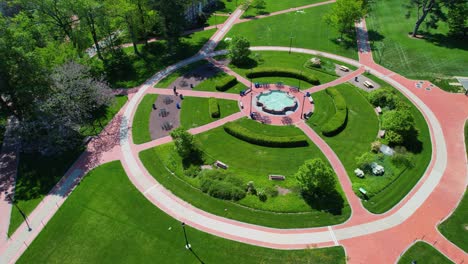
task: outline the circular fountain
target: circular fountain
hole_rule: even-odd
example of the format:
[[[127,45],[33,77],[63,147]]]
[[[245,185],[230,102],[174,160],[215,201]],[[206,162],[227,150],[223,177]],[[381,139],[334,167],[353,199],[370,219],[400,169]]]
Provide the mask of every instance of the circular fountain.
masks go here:
[[[256,106],[260,108],[263,112],[275,115],[286,115],[293,112],[297,109],[298,105],[297,99],[292,95],[287,92],[279,90],[272,90],[263,92],[256,96]]]

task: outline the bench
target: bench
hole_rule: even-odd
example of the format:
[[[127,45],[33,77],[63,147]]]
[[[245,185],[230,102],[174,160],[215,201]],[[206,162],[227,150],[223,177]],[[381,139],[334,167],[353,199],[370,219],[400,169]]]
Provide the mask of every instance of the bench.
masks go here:
[[[243,103],[241,101],[240,103],[240,108],[243,109],[244,109]]]
[[[338,68],[342,71],[347,72],[349,71],[349,68],[345,66],[342,65]]]
[[[282,175],[276,175],[270,174],[269,176],[269,180],[285,180],[286,177]]]
[[[367,191],[363,188],[361,188],[363,187],[359,188],[359,190],[363,195],[367,195]]]
[[[304,114],[304,118],[307,119],[309,119],[313,114],[313,112],[311,111],[309,112]]]
[[[363,83],[365,87],[369,88],[373,88],[374,86],[371,82],[367,81],[363,81],[365,82]]]
[[[228,169],[228,165],[227,165],[224,163],[218,160],[215,162],[215,166],[216,166],[223,169]]]
[[[314,103],[312,96],[308,97],[309,102],[312,104]]]

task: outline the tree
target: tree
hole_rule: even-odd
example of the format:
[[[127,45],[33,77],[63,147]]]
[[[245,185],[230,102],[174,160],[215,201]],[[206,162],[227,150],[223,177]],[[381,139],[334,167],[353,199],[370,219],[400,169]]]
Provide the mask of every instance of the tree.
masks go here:
[[[355,24],[359,19],[365,15],[366,11],[364,8],[362,0],[337,0],[335,5],[333,5],[331,12],[324,16],[324,21],[331,26],[337,29],[341,33],[340,38],[342,38],[344,33],[354,34],[354,30]]]
[[[266,7],[266,1],[264,0],[254,0],[251,5],[253,7],[257,10],[257,13],[261,13]]]
[[[404,136],[406,133],[411,131],[415,129],[415,122],[412,113],[408,110],[391,110],[383,113],[382,119],[382,127],[388,130],[394,131],[399,133]]]
[[[422,23],[429,17],[429,21],[425,22],[428,28],[437,28],[437,23],[440,19],[445,20],[446,18],[442,11],[442,7],[444,0],[410,0],[409,4],[406,6],[409,10],[406,16],[409,18],[411,9],[416,8],[417,10],[417,18],[412,34],[413,37],[416,37],[419,29]],[[452,0],[445,0],[447,3]]]
[[[369,172],[371,169],[371,165],[376,159],[376,155],[370,152],[365,152],[360,156],[356,158],[356,163],[357,167],[365,171]]]
[[[454,0],[454,3],[449,6],[448,13],[448,18],[447,22],[449,27],[449,34],[453,36],[459,36],[463,37],[467,35],[468,27],[468,15],[467,17],[468,9],[468,0]]]
[[[191,135],[188,131],[181,127],[179,127],[171,132],[170,135],[174,141],[176,150],[181,158],[186,162],[195,163],[201,161],[201,151],[192,134]]]
[[[299,184],[303,193],[314,196],[331,193],[335,190],[336,180],[333,170],[319,158],[315,158],[317,159],[307,160],[301,167],[300,166],[298,172],[294,175]]]
[[[155,6],[161,16],[162,27],[163,35],[167,40],[170,48],[172,49],[179,41],[179,39],[183,32],[186,26],[185,13],[184,11],[189,3],[189,0],[173,0],[169,1],[165,0],[155,0]]]
[[[85,126],[91,126],[98,115],[107,107],[112,103],[113,97],[110,89],[107,84],[100,79],[96,79],[92,77],[87,67],[73,62],[69,62],[56,68],[51,76],[51,86],[49,92],[45,98],[38,100],[31,106],[35,111],[34,115],[20,122],[19,129],[21,135],[24,142],[23,147],[28,151],[38,151],[44,154],[56,154],[75,147],[81,144],[82,137],[80,131]]]
[[[246,62],[248,58],[251,53],[250,48],[250,44],[248,40],[246,38],[242,37],[235,36],[231,41],[229,48],[229,55],[231,59],[233,64],[238,65],[240,65]]]

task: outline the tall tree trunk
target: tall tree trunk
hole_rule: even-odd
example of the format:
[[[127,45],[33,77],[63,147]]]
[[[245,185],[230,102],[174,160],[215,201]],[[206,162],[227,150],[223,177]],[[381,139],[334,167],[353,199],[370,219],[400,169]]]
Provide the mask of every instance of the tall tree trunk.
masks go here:
[[[414,37],[416,37],[420,26],[424,21],[427,16],[432,10],[433,6],[434,8],[435,0],[427,0],[422,4],[422,8],[421,9],[423,13],[422,14],[420,17],[418,16],[418,20],[416,21],[414,29],[412,35]],[[418,15],[419,15],[419,9],[418,11]]]
[[[140,22],[142,26],[143,30],[143,36],[145,43],[146,47],[148,44],[148,33],[146,27],[145,21],[143,8],[140,1],[139,0],[137,4],[138,8],[140,17]]]
[[[96,50],[97,55],[100,60],[104,62],[106,62],[105,61],[102,55],[101,48],[99,44],[99,40],[97,36],[95,25],[95,22],[93,14],[92,14],[89,12],[88,11],[87,17],[90,30]]]

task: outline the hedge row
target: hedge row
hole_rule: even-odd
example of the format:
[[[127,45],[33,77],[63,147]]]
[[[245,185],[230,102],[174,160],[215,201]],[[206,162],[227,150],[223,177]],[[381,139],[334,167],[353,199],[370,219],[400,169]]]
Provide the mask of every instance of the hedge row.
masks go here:
[[[269,67],[264,67],[266,68],[257,68],[250,72],[248,72],[246,76],[249,78],[270,77],[288,77],[298,79],[304,81],[305,81],[311,84],[316,85],[320,84],[319,80],[314,76],[315,75],[305,73],[295,69],[289,69]]]
[[[329,96],[331,96],[334,101],[336,112],[334,116],[326,123],[322,127],[322,134],[326,136],[332,136],[336,135],[342,131],[346,126],[348,114],[348,111],[345,99],[337,89],[333,88],[326,89],[326,91]]]
[[[225,131],[231,135],[237,138],[256,145],[271,147],[299,147],[308,145],[307,139],[305,135],[291,136],[270,136],[257,133],[250,130],[234,122],[229,122],[223,126]]]
[[[220,110],[218,102],[216,98],[212,97],[210,98],[209,99],[209,111],[212,118],[219,118],[220,116]]]
[[[229,75],[226,75],[220,78],[215,81],[215,89],[219,91],[225,91],[236,85],[238,83],[237,79],[233,76]]]

